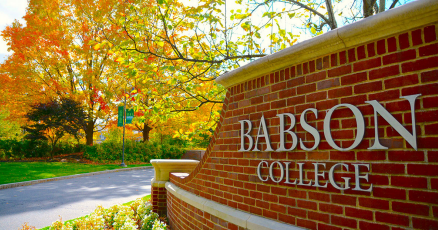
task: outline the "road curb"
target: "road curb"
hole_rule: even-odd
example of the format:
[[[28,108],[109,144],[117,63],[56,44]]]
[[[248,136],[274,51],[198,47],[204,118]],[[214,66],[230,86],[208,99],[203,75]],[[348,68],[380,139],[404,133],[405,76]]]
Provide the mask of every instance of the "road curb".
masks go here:
[[[148,169],[153,168],[153,166],[144,166],[142,167],[138,167],[128,168],[109,170],[101,171],[88,173],[78,174],[66,176],[44,179],[28,181],[13,183],[6,184],[0,185],[0,190],[5,189],[17,187],[26,186],[42,183],[62,180],[89,176],[102,174],[118,172],[127,171],[137,170]]]

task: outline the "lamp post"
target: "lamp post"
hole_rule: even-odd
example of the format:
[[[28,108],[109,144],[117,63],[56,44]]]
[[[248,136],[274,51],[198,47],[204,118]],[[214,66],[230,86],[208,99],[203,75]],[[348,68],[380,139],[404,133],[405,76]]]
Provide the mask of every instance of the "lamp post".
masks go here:
[[[128,167],[127,166],[124,162],[125,143],[125,131],[126,115],[126,88],[124,91],[124,104],[123,121],[123,139],[122,156],[122,162],[120,166],[124,167]]]

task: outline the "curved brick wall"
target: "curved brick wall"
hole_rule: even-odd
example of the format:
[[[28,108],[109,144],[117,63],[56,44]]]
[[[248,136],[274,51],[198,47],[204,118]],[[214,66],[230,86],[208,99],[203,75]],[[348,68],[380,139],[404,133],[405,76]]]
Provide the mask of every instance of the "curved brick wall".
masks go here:
[[[405,228],[438,229],[438,42],[437,38],[438,24],[434,23],[343,50],[314,58],[233,86],[228,89],[220,122],[209,147],[199,165],[188,177],[180,178],[171,174],[169,182],[191,193],[236,209],[281,222],[312,229],[401,229]],[[312,151],[303,151],[298,143],[296,150],[285,152],[264,152],[266,145],[262,137],[261,152],[239,152],[241,120],[251,120],[253,127],[252,136],[255,140],[262,113],[265,117],[272,146],[275,150],[280,142],[278,113],[294,113],[297,123],[294,130],[298,137],[304,139],[307,146],[313,146],[313,137],[300,126],[300,113],[308,108],[317,108],[318,119],[312,114],[308,114],[307,119],[310,125],[317,128],[321,136],[319,147]],[[314,163],[326,163],[325,179],[319,179],[322,185],[328,180],[327,172],[336,162],[350,165],[350,172],[336,168],[335,178],[339,183],[342,177],[349,177],[351,187],[355,187],[353,163],[365,163],[370,165],[369,171],[363,168],[363,172],[369,173],[369,183],[361,179],[361,188],[367,188],[373,183],[373,192],[335,189],[329,182],[327,188],[321,188],[260,181],[257,175],[257,167],[262,160],[269,162],[289,162],[291,181],[298,177],[298,163],[304,163],[305,180],[315,180]],[[341,152],[333,149],[326,141],[323,130],[323,122],[328,110],[334,106],[343,103],[355,105],[365,117],[365,136],[360,145],[353,150]],[[172,229],[239,229],[239,227],[196,208],[180,200],[167,192],[167,207]],[[383,119],[379,120],[380,143],[390,148],[386,150],[366,150],[374,143],[374,108],[364,101],[377,100],[411,133],[411,113],[408,101],[399,96],[422,94],[416,100],[415,110],[418,147],[417,152]],[[351,111],[343,107],[334,112],[331,122],[331,132],[336,144],[344,148],[351,146],[355,138],[356,121]],[[268,170],[265,166],[262,170],[263,177],[268,175]],[[274,171],[274,175],[281,176],[278,166]]]

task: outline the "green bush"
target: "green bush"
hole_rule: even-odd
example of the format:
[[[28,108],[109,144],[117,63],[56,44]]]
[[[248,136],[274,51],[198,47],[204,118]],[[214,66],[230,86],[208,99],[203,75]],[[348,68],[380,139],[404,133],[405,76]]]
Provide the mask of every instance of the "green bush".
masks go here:
[[[125,151],[124,160],[127,162],[148,162],[152,159],[180,159],[184,153],[186,151],[180,147],[167,144],[151,143],[136,142],[132,140],[125,140]],[[102,162],[106,163],[111,162],[120,161],[122,157],[122,143],[115,141],[105,141],[100,144],[93,146],[87,146],[84,155],[84,157],[93,161]]]
[[[8,139],[6,140],[0,140],[0,159],[21,159],[35,157],[46,157],[50,156],[50,145],[47,141],[41,140],[24,140]],[[81,144],[74,144],[66,142],[59,142],[55,147],[55,155],[75,153],[78,152],[83,152],[85,145]]]

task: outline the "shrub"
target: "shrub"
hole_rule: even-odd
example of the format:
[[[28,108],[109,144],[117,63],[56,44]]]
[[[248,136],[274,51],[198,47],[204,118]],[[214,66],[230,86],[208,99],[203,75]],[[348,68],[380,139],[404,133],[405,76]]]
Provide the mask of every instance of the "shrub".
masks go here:
[[[166,230],[167,228],[165,221],[161,221],[158,215],[151,211],[151,203],[146,203],[140,198],[128,206],[120,205],[115,205],[105,210],[102,206],[98,206],[94,212],[84,218],[75,220],[70,223],[64,223],[60,220],[56,221],[50,226],[50,230],[55,230],[92,229],[103,229],[126,230],[138,229],[145,230]]]
[[[0,159],[21,159],[35,157],[46,157],[50,156],[50,146],[48,142],[43,140],[21,140],[9,139],[7,140],[0,140]],[[67,142],[59,142],[55,147],[56,151],[56,155],[74,153],[84,151],[84,144],[75,144]]]
[[[177,146],[174,146],[167,144],[150,143],[136,142],[132,140],[125,140],[125,153],[124,158],[126,162],[148,162],[152,159],[180,159],[182,156],[185,150]],[[110,162],[120,161],[122,152],[122,143],[115,141],[105,141],[100,144],[93,146],[87,146],[84,155],[84,157],[93,161],[109,163]]]

